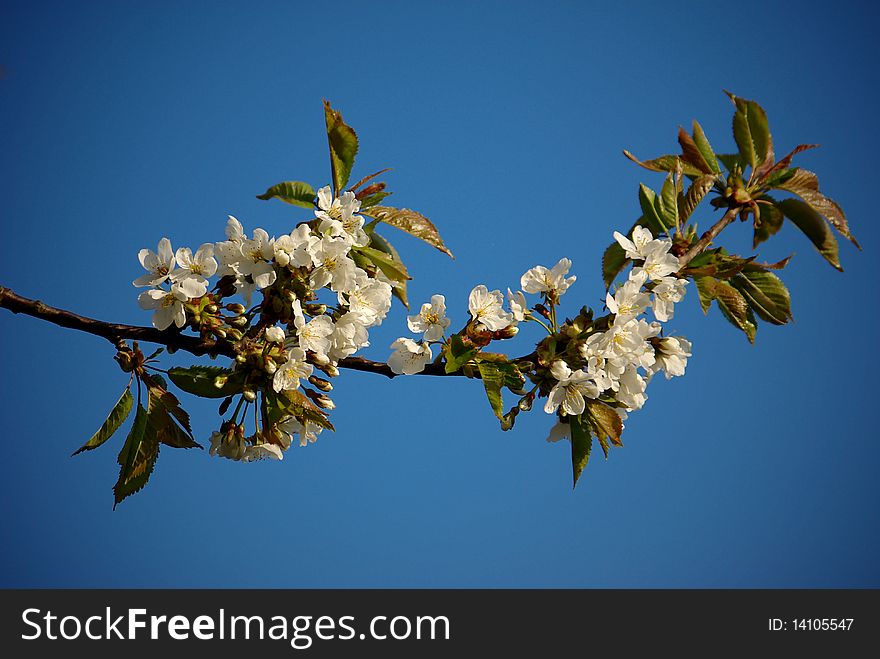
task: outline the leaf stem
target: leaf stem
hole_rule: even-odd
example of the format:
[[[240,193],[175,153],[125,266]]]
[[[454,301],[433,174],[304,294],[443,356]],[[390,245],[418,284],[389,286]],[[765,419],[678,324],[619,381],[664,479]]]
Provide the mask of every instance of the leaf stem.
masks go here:
[[[691,246],[685,254],[680,257],[679,261],[681,269],[686,267],[688,263],[707,248],[723,229],[735,220],[740,210],[739,206],[733,206],[728,209],[720,220],[704,233],[698,241]]]

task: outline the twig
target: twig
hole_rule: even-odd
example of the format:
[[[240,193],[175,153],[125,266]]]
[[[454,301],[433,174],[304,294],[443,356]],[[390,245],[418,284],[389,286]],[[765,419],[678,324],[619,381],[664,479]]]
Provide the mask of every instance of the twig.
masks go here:
[[[721,219],[701,236],[701,238],[683,255],[679,258],[680,266],[682,269],[699,254],[705,250],[725,227],[735,220],[741,208],[737,207],[730,207]]]
[[[0,308],[5,308],[16,314],[25,314],[59,326],[92,334],[106,339],[118,347],[126,339],[164,345],[172,349],[185,351],[195,355],[223,355],[234,358],[235,353],[230,344],[211,341],[204,341],[198,337],[182,334],[179,330],[173,329],[161,331],[155,328],[111,323],[90,318],[48,305],[41,301],[28,299],[5,287],[0,286]],[[348,357],[338,363],[339,368],[375,373],[390,378],[397,377],[386,363],[378,362],[361,357]],[[443,364],[430,364],[419,374],[435,376],[465,376],[461,371],[450,374],[446,373]]]

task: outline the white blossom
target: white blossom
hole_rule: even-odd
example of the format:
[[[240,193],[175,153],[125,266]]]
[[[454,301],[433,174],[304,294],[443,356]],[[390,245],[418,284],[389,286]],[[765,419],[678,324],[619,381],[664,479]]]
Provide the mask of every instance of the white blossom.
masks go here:
[[[361,318],[357,314],[345,313],[335,323],[333,333],[330,338],[331,346],[327,356],[334,361],[338,361],[353,354],[360,348],[369,346],[367,327],[361,322]]]
[[[147,273],[133,281],[133,285],[137,287],[157,286],[166,281],[169,277],[175,264],[175,259],[170,242],[167,237],[163,237],[158,243],[157,252],[147,249],[141,249],[138,254],[139,261]]]
[[[240,222],[233,216],[229,215],[225,229],[226,241],[215,243],[215,252],[219,262],[218,276],[239,275],[238,266],[242,258],[241,245],[245,238],[243,228]]]
[[[271,262],[274,257],[274,240],[270,238],[265,230],[258,228],[253,231],[253,239],[243,240],[240,247],[242,258],[237,265],[238,273],[245,277],[249,276],[257,289],[262,289],[272,285],[276,279],[276,274]]]
[[[188,298],[177,286],[173,285],[170,291],[158,289],[151,289],[143,292],[138,296],[138,301],[141,308],[147,310],[154,310],[152,321],[153,326],[159,330],[165,330],[172,324],[179,328],[183,327],[186,322],[186,315],[184,305]]]
[[[423,304],[418,314],[407,317],[408,328],[415,333],[423,333],[425,341],[437,341],[441,339],[451,322],[446,316],[445,296],[438,294],[434,294],[429,303]]]
[[[531,315],[524,295],[522,291],[518,291],[514,294],[508,287],[508,302],[513,318],[516,322],[522,322]]]
[[[293,303],[294,321],[299,347],[305,350],[309,350],[319,355],[326,356],[331,346],[330,338],[334,331],[334,325],[332,319],[326,315],[320,315],[307,322],[302,311],[300,300],[296,299]]]
[[[688,357],[690,358],[692,346],[691,342],[682,337],[666,337],[656,341],[656,361],[651,371],[656,372],[661,369],[664,371],[666,379],[670,379],[675,376],[680,376],[684,375]]]
[[[218,264],[214,256],[214,244],[206,243],[199,247],[194,256],[190,248],[184,247],[179,248],[175,255],[178,267],[171,273],[170,277],[189,298],[195,298],[203,296],[207,291],[208,279],[217,272]]]
[[[490,331],[499,331],[509,326],[513,320],[513,316],[503,310],[503,296],[499,290],[489,292],[486,286],[481,284],[475,287],[469,295],[469,311],[474,321],[478,323]]]
[[[368,279],[366,283],[357,286],[348,296],[349,312],[355,314],[361,318],[361,322],[368,327],[381,324],[391,307],[392,288],[389,284],[373,279]]]
[[[411,375],[423,371],[426,365],[432,361],[433,355],[430,345],[426,342],[421,344],[409,338],[401,337],[394,341],[390,346],[394,351],[388,359],[387,364],[395,374]]]
[[[666,322],[672,318],[674,313],[674,304],[681,301],[685,293],[685,287],[688,283],[686,279],[681,279],[674,277],[663,277],[657,281],[657,283],[652,292],[654,296],[652,306],[654,314],[658,321]]]
[[[360,202],[352,191],[345,191],[339,199],[330,200],[330,190],[327,186],[318,191],[318,200],[319,210],[315,212],[317,217],[322,220],[318,228],[324,235],[341,238],[354,246],[365,246],[369,244],[370,239],[363,229],[364,218],[356,214],[360,207]]]
[[[528,293],[551,293],[558,297],[565,293],[568,288],[576,281],[576,276],[565,278],[571,266],[571,261],[567,258],[563,258],[550,270],[543,266],[535,266],[521,276],[521,289]]]
[[[631,318],[642,314],[650,303],[650,297],[648,293],[641,291],[643,283],[641,277],[627,281],[614,292],[613,296],[610,292],[606,294],[606,305],[611,313],[613,313],[619,318]]]
[[[300,379],[308,378],[313,373],[313,366],[306,362],[306,356],[305,351],[300,347],[295,347],[287,351],[287,361],[278,367],[273,378],[273,388],[275,392],[280,392],[284,390],[294,390],[298,388],[300,383]]]
[[[658,250],[662,252],[668,252],[672,245],[671,239],[655,239],[648,228],[637,226],[633,229],[632,236],[632,242],[627,238],[618,232],[612,233],[614,238],[625,251],[627,258],[635,260],[645,260],[648,254]]]
[[[348,293],[357,285],[358,271],[362,272],[348,255],[351,246],[344,241],[325,236],[323,239],[315,243],[310,251],[313,264],[315,268],[311,275],[310,282],[311,287],[316,290],[329,285],[332,291]]]
[[[647,384],[645,380],[638,372],[635,366],[630,363],[619,380],[619,389],[616,394],[617,400],[630,409],[640,409],[646,401],[647,397],[644,392]]]
[[[557,442],[563,440],[571,440],[571,427],[570,423],[564,423],[558,419],[551,429],[546,441],[549,442]]]
[[[233,432],[228,432],[224,433],[215,431],[211,433],[209,454],[212,456],[218,456],[233,460],[240,461],[246,452],[246,448],[243,436]]]
[[[564,361],[558,360],[551,365],[551,374],[558,382],[551,391],[544,409],[547,414],[553,413],[561,406],[563,411],[568,415],[577,416],[585,410],[585,398],[596,399],[600,392],[593,378],[583,370],[572,371]]]
[[[654,352],[646,339],[659,334],[660,328],[658,324],[649,324],[642,319],[617,317],[610,328],[595,339],[591,336],[589,340],[594,341],[599,354],[609,359],[620,359],[628,363],[634,363],[644,367],[650,367],[654,362]]]
[[[631,276],[635,277],[644,275],[649,279],[656,282],[677,271],[680,267],[679,259],[672,254],[668,253],[668,246],[663,244],[650,249],[646,254],[644,263],[639,267],[633,269]],[[653,241],[655,244],[659,241]]]
[[[283,235],[275,240],[273,245],[275,261],[282,267],[306,267],[312,265],[311,251],[320,239],[312,234],[308,225],[302,224],[294,229],[290,234]]]
[[[264,443],[256,445],[249,445],[246,449],[240,461],[247,462],[251,462],[266,459],[283,460],[283,454],[281,448],[276,445],[268,443]]]
[[[293,435],[298,434],[300,446],[304,447],[316,441],[317,435],[321,433],[324,428],[306,419],[304,426],[299,420],[292,416],[275,426],[288,443],[292,442]]]

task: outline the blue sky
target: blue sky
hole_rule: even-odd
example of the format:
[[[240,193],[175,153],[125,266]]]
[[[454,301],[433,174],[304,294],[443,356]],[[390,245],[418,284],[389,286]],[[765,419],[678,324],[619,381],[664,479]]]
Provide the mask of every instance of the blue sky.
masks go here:
[[[457,257],[454,261],[404,235],[386,231],[409,264],[413,302],[444,292],[454,324],[465,321],[467,294],[476,283],[513,288],[526,268],[570,257],[579,280],[567,295],[567,312],[601,304],[600,257],[614,230],[626,230],[638,214],[638,183],[659,187],[662,179],[627,162],[621,148],[647,158],[674,150],[676,128],[698,118],[718,151],[731,150],[731,107],[722,88],[764,104],[779,153],[803,141],[824,145],[800,158],[845,210],[865,252],[840,244],[845,274],[836,273],[791,226],[765,247],[762,259],[796,255],[783,275],[792,292],[795,324],[781,328],[762,325],[754,347],[714,312],[704,318],[692,293],[669,327],[695,342],[686,377],[652,382],[647,406],[628,420],[623,449],[591,462],[573,493],[568,447],[544,443],[551,420],[539,410],[520,417],[513,432],[501,433],[476,380],[388,379],[345,372],[334,389],[336,432],[276,463],[235,464],[195,451],[163,450],[148,489],[111,510],[121,435],[98,452],[68,457],[96,429],[126,382],[106,341],[0,311],[0,407],[4,421],[0,489],[6,512],[0,531],[0,586],[223,587],[461,586],[764,587],[879,586],[878,466],[872,333],[878,322],[871,174],[878,146],[876,14],[866,3],[740,3],[753,24],[732,32],[731,6],[690,3],[444,3],[440,8],[417,3],[83,3],[6,2],[0,14],[0,173],[0,202],[6,238],[0,245],[0,282],[28,296],[104,319],[146,325],[130,281],[141,272],[135,254],[167,235],[177,247],[222,239],[226,214],[279,235],[304,216],[291,207],[254,199],[270,184],[293,178],[321,186],[330,179],[320,99],[330,99],[362,138],[355,178],[389,165],[394,204],[419,209],[434,220]],[[383,360],[393,339],[405,333],[405,312],[397,306],[364,354]],[[219,424],[214,403],[184,399],[201,440]],[[750,247],[746,227],[733,226],[723,243],[743,253]],[[523,332],[509,351],[527,352],[535,332]]]

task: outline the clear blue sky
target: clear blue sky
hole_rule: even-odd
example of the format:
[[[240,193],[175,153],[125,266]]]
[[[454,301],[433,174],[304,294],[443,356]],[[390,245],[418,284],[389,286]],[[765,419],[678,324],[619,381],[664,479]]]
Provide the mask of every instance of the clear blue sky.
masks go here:
[[[386,231],[411,265],[413,302],[445,292],[455,324],[463,321],[471,286],[514,287],[524,269],[570,256],[579,279],[568,295],[568,310],[601,303],[600,256],[614,230],[627,228],[637,215],[638,182],[659,186],[660,178],[625,161],[621,148],[646,157],[675,150],[676,127],[698,117],[718,150],[731,150],[731,108],[721,89],[760,101],[768,111],[778,153],[802,141],[824,145],[801,160],[843,206],[866,252],[841,244],[845,274],[835,272],[789,227],[762,254],[771,260],[796,253],[783,277],[793,291],[795,324],[782,328],[761,325],[754,347],[716,314],[704,318],[692,293],[669,328],[693,339],[695,351],[685,378],[652,383],[648,405],[628,421],[623,447],[605,462],[596,455],[573,493],[568,446],[544,443],[551,419],[539,411],[521,416],[513,433],[501,433],[476,380],[396,379],[346,372],[335,389],[334,433],[276,463],[238,464],[209,457],[206,452],[163,450],[148,489],[111,511],[121,436],[98,452],[68,457],[95,430],[126,382],[106,341],[0,311],[0,404],[4,450],[0,466],[2,586],[677,586],[880,586],[875,364],[877,228],[873,176],[878,145],[876,15],[869,3],[625,3],[449,3],[429,8],[425,3],[5,2],[0,13],[0,204],[5,238],[0,245],[0,282],[32,297],[108,320],[144,324],[150,320],[136,305],[137,251],[167,234],[175,246],[222,239],[226,213],[278,235],[303,216],[290,207],[253,198],[269,185],[287,179],[329,182],[320,98],[330,99],[362,137],[355,177],[389,165],[396,204],[416,208],[433,218],[457,257],[455,262],[405,236]],[[406,334],[404,312],[397,306],[365,354],[383,360],[393,338]],[[186,400],[201,440],[218,425],[215,404]],[[735,226],[728,244],[747,251],[746,227]]]

